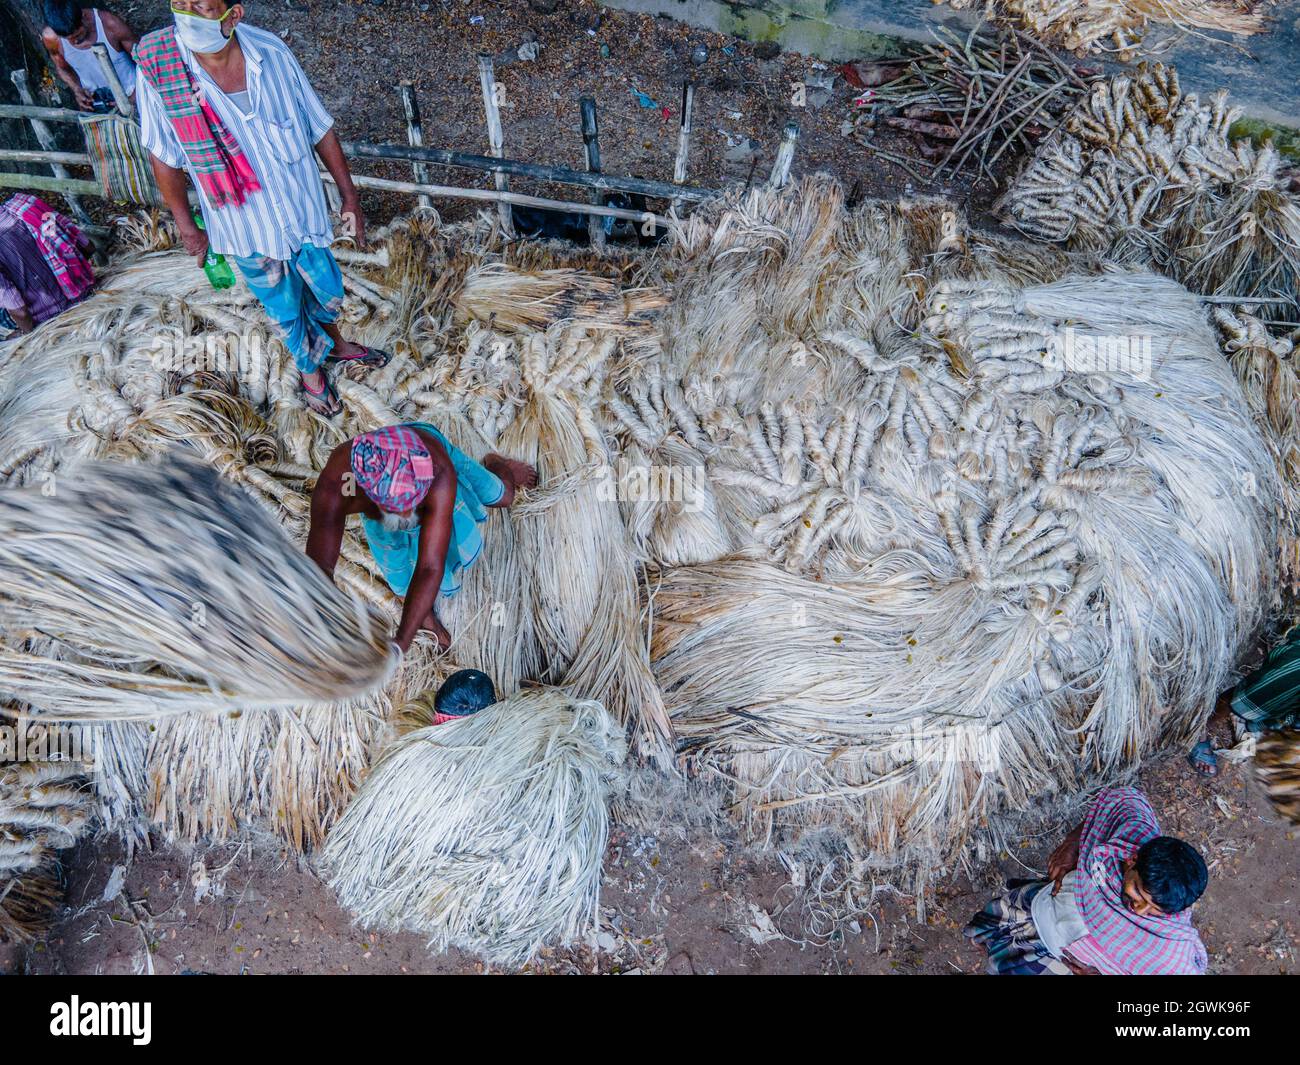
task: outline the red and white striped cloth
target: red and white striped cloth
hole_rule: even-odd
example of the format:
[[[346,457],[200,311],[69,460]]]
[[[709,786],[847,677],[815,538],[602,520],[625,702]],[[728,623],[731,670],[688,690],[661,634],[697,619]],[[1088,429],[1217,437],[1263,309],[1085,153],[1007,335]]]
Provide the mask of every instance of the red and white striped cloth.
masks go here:
[[[1113,975],[1204,975],[1208,961],[1205,947],[1191,921],[1191,909],[1178,914],[1139,916],[1126,906],[1123,893],[1124,863],[1145,843],[1161,834],[1154,812],[1144,795],[1134,787],[1105,789],[1093,799],[1085,820],[1080,844],[1076,901],[1090,934],[1068,945],[1067,953],[1077,961]]]

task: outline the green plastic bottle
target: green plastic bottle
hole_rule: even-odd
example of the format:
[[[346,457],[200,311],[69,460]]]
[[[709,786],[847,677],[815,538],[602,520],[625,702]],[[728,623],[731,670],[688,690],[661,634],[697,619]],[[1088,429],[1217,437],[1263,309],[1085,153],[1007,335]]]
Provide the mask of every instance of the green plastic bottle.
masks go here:
[[[229,288],[235,284],[235,276],[233,270],[223,255],[214,252],[209,248],[203,264],[203,269],[213,288],[219,290]],[[199,212],[195,211],[192,216],[197,226],[202,230],[206,228]]]

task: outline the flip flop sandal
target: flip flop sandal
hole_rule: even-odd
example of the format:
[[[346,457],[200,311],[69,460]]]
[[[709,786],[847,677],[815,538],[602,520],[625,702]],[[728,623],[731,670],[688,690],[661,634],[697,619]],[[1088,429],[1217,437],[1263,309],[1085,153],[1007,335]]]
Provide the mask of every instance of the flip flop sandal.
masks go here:
[[[309,389],[305,382],[300,379],[300,391],[308,408],[314,413],[328,419],[334,418],[343,412],[343,405],[334,387],[326,375],[322,374],[324,384],[321,391],[315,392]]]
[[[1213,745],[1208,741],[1203,741],[1195,745],[1187,757],[1187,761],[1199,775],[1208,778],[1218,776],[1218,764]]]
[[[374,368],[381,368],[391,362],[392,354],[382,349],[363,347],[360,354],[349,356],[339,356],[332,354],[326,357],[325,363],[333,365],[359,365]]]

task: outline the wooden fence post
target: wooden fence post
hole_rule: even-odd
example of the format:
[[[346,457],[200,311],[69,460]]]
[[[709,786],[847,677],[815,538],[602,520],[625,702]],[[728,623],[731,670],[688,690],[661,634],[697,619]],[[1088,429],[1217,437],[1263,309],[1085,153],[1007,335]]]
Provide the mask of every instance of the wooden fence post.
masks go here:
[[[599,144],[599,130],[596,104],[593,98],[585,97],[580,100],[582,137],[584,141],[588,172],[601,173],[602,165]],[[604,249],[606,242],[606,235],[603,217],[592,214],[588,216],[588,230],[590,243],[593,248]],[[599,205],[604,203],[604,192],[594,188],[589,195],[590,203]]]
[[[481,53],[478,58],[478,65],[488,131],[490,155],[497,158],[503,158],[503,132],[498,104],[492,57]],[[514,239],[514,229],[510,204],[499,200],[499,217],[504,236],[508,239]],[[509,179],[504,173],[494,172],[495,189],[503,192],[509,189]]]
[[[402,103],[407,129],[408,143],[413,147],[423,147],[422,126],[417,99],[411,81],[404,80],[396,87]],[[416,183],[425,184],[432,184],[432,174],[428,164],[417,162],[412,164]],[[418,197],[419,207],[432,207],[432,200],[429,196],[422,194]]]
[[[21,69],[11,72],[11,79],[23,104],[30,106],[35,106],[34,98],[29,84],[26,70]],[[37,140],[41,147],[49,151],[55,150],[55,141],[49,127],[40,119],[33,118],[29,119]],[[65,197],[74,215],[79,222],[90,223],[90,218],[76,194],[67,191]],[[55,178],[69,179],[70,175],[65,167],[58,163],[50,163]]]

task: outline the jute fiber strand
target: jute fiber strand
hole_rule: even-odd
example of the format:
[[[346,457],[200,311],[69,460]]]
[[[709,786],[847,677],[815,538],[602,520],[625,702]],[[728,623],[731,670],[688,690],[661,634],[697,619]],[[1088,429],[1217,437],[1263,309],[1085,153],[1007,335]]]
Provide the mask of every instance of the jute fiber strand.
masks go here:
[[[381,694],[309,711],[178,716],[157,728],[148,751],[146,808],[177,837],[223,836],[268,823],[296,847],[310,848],[329,830],[391,736],[393,710],[458,667],[487,669],[503,692],[541,682],[604,705],[637,756],[664,767],[670,754],[729,789],[728,809],[755,840],[790,849],[811,832],[834,841],[859,874],[905,878],[909,887],[969,856],[984,824],[1050,796],[1125,776],[1151,754],[1191,742],[1260,626],[1278,585],[1276,547],[1290,503],[1278,480],[1288,420],[1245,395],[1237,381],[1261,378],[1250,347],[1225,360],[1203,306],[1175,281],[1080,251],[980,235],[946,202],[845,205],[837,183],[812,176],[783,191],[735,191],[691,214],[655,251],[591,253],[548,243],[497,244],[487,221],[443,228],[429,211],[398,221],[371,254],[341,250],[355,337],[396,352],[387,368],[338,374],[345,415],[328,425],[303,410],[289,359],[242,287],[215,294],[192,264],[172,250],[124,255],[103,289],[24,339],[0,366],[0,384],[35,366],[74,400],[69,433],[52,440],[50,405],[16,392],[11,480],[36,485],[91,458],[139,463],[186,447],[302,544],[314,476],[337,443],[376,424],[427,419],[475,458],[492,449],[537,465],[540,484],[488,521],[485,549],[455,600],[438,605],[454,644],[439,656],[421,638]],[[349,526],[335,583],[378,612],[385,636],[400,614],[359,533]],[[209,361],[160,362],[158,336],[169,353],[197,341]]]
[[[627,745],[622,731],[597,701],[576,700],[557,688],[519,692],[464,719],[408,732],[383,753],[328,839],[320,858],[329,882],[363,927],[424,933],[438,951],[457,946],[502,964],[520,964],[546,944],[575,942],[594,930],[603,858],[609,831],[609,801],[618,789]]]
[[[84,463],[49,489],[9,489],[0,494],[0,607],[7,644],[0,652],[0,692],[30,704],[45,716],[68,719],[153,717],[163,714],[348,700],[382,687],[395,663],[379,618],[335,588],[246,495],[222,481],[214,469],[178,451],[156,464]],[[30,654],[20,648],[25,629],[50,636],[80,653],[78,660]]]
[[[991,10],[997,20],[1015,24],[1044,40],[1074,50],[1118,51],[1123,55],[1130,54],[1151,23],[1171,25],[1184,30],[1206,29],[1237,34],[1254,34],[1266,27],[1266,6],[1256,0],[1080,0],[998,0],[994,4],[978,5],[975,0],[946,0],[949,6],[959,9],[983,6]]]

